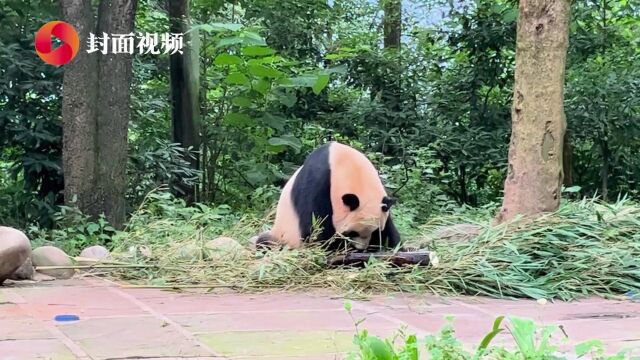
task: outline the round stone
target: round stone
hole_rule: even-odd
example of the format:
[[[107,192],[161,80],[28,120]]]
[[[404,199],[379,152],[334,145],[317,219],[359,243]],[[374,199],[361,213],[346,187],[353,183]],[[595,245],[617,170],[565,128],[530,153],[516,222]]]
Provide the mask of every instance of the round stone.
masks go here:
[[[442,227],[434,231],[433,238],[437,240],[456,242],[462,242],[471,240],[477,236],[481,232],[481,227],[477,225],[473,224],[463,224],[465,223]]]
[[[185,261],[194,261],[199,259],[201,252],[200,248],[193,244],[186,244],[188,245],[180,246],[176,251],[175,256],[178,260]]]
[[[208,251],[209,256],[214,260],[219,260],[231,256],[231,257],[238,256],[246,256],[248,253],[247,249],[246,249],[234,239],[229,237],[219,237],[209,241],[205,245],[205,247]]]
[[[32,262],[31,257],[29,256],[20,268],[14,272],[10,278],[10,279],[15,280],[29,280],[33,279],[34,273],[34,268]]]
[[[27,236],[22,232],[16,229],[8,227],[0,226],[0,284],[13,275],[27,260],[31,252],[31,245]]]
[[[97,245],[85,248],[80,254],[79,257],[83,259],[78,260],[79,265],[91,265],[96,263],[102,260],[107,260],[111,258],[110,252],[103,246]]]
[[[43,246],[33,250],[32,255],[32,262],[35,267],[48,266],[57,266],[68,267],[73,265],[70,257],[62,250],[52,246]],[[75,273],[75,269],[66,268],[68,269],[39,269],[37,272],[60,279],[67,279],[72,277]]]

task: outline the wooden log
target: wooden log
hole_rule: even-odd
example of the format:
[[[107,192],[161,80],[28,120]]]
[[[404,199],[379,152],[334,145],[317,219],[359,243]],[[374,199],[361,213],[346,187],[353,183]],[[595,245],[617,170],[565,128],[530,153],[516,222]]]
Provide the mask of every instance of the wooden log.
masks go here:
[[[415,265],[422,266],[429,266],[427,265],[437,266],[438,260],[435,252],[427,251],[413,251],[409,252],[385,253],[352,253],[341,255],[337,255],[328,259],[328,267],[347,266],[356,266],[363,267],[372,257],[380,261],[388,262],[395,266]]]

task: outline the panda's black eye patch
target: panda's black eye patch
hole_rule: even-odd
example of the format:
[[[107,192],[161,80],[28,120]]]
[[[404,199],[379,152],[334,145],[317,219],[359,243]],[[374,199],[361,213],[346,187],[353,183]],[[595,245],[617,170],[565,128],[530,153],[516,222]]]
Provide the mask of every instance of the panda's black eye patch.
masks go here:
[[[343,234],[343,235],[349,238],[352,238],[359,237],[359,233],[355,231],[350,231]]]
[[[343,194],[342,199],[343,203],[348,207],[349,207],[350,211],[354,211],[355,210],[359,207],[360,203],[359,202],[359,198],[354,194]]]

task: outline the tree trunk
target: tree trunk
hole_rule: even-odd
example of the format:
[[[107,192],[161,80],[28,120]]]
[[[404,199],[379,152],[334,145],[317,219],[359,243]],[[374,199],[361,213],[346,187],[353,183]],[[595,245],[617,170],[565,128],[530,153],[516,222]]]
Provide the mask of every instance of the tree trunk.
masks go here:
[[[573,177],[573,151],[569,137],[569,133],[566,131],[563,140],[563,170],[564,178],[563,182],[564,186],[569,187],[573,186],[574,182]]]
[[[98,169],[97,188],[101,194],[102,208],[108,221],[118,229],[124,224],[126,214],[126,196],[127,184],[126,171],[128,155],[128,127],[130,119],[130,88],[132,77],[132,54],[113,54],[109,52],[106,56],[101,54],[99,61],[99,73],[98,132]],[[117,34],[127,34],[133,32],[136,7],[136,0],[102,0],[99,8],[98,33]]]
[[[384,29],[384,49],[388,51],[392,51],[397,55],[401,48],[402,12],[401,0],[383,0],[384,17],[383,21]],[[389,110],[396,112],[402,111],[401,94],[401,77],[398,73],[396,77],[385,77],[379,80],[380,88],[374,89],[373,94],[379,94],[381,100]],[[401,65],[399,56],[397,56],[398,65]]]
[[[189,26],[189,2],[181,0],[169,0],[169,16],[171,20],[171,33],[185,33],[184,40],[189,44],[182,54],[177,53],[170,56],[170,71],[172,114],[173,141],[180,144],[185,149],[191,148],[191,151],[199,151],[201,142],[199,132],[200,113],[199,104],[199,39],[197,31],[187,33]],[[196,197],[196,186],[187,187],[180,184],[176,184],[181,190],[187,202],[192,203]],[[193,169],[199,169],[199,155],[191,156],[185,154]]]
[[[94,187],[96,178],[96,155],[97,149],[96,138],[97,134],[96,111],[97,89],[98,80],[97,71],[97,53],[90,54],[81,50],[77,54],[73,61],[65,65],[64,70],[62,95],[63,137],[63,152],[64,198],[66,204],[78,206],[85,213],[96,218],[101,212]],[[62,0],[62,7],[64,20],[73,26],[81,39],[88,39],[90,31],[95,33],[93,14],[90,0],[77,1],[71,0]]]
[[[401,29],[402,19],[401,12],[402,8],[401,4],[401,0],[383,0],[384,4],[384,49],[395,48],[399,48],[401,43]]]
[[[563,104],[563,89],[568,38],[568,29],[570,9],[569,0],[521,0],[519,6],[519,17],[517,26],[516,61],[514,95],[512,110],[512,131],[508,159],[508,173],[505,181],[503,205],[496,219],[498,223],[510,220],[519,214],[528,216],[556,210],[559,206],[561,185],[563,180],[563,140],[566,129],[566,121]]]
[[[79,201],[76,205],[83,211],[94,218],[103,213],[108,221],[116,228],[121,228],[125,221],[126,205],[127,130],[130,117],[130,87],[132,75],[132,55],[123,53],[113,54],[110,48],[107,54],[96,52],[89,54],[81,50],[73,61],[66,65],[63,82],[63,131],[64,135],[63,154],[65,177],[65,202],[70,203],[76,195]],[[94,27],[94,18],[90,0],[62,0],[63,12],[66,20],[76,27],[82,40],[87,39],[90,31],[96,34],[130,34],[133,30],[137,0],[102,0],[99,5],[97,27]]]

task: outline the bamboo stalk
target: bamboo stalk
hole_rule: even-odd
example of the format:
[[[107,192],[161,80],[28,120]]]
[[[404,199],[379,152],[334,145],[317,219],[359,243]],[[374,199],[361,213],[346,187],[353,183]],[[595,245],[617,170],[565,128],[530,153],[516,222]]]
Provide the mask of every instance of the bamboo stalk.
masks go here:
[[[57,266],[36,266],[35,269],[36,271],[41,270],[52,270],[73,269],[90,269],[113,268],[115,269],[120,268],[150,268],[159,267],[159,265],[152,265],[130,264],[115,264],[111,265],[79,265]]]
[[[128,265],[129,263],[118,261],[117,261],[110,259],[98,259],[89,257],[85,257],[75,256],[77,257],[72,257],[75,261],[80,262],[90,262],[104,264],[113,264]]]
[[[169,285],[138,285],[126,284],[122,284],[118,286],[122,288],[137,289],[166,289],[199,288],[230,288],[257,287],[261,287],[259,286],[252,285],[246,286],[233,285],[211,284],[208,285],[204,284],[199,284],[187,285],[183,284]]]

